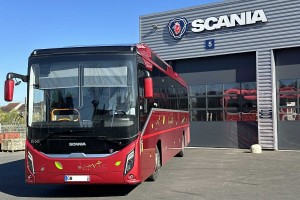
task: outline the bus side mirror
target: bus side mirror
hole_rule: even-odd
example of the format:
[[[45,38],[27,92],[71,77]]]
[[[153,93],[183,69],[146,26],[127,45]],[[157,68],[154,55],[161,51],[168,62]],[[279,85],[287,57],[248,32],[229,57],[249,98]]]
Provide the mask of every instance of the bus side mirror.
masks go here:
[[[14,88],[14,84],[15,86],[14,80],[6,80],[5,83],[4,93],[5,101],[11,101],[13,100]]]
[[[153,82],[151,77],[147,77],[145,78],[144,79],[144,89],[145,87],[144,96],[146,98],[153,98]]]

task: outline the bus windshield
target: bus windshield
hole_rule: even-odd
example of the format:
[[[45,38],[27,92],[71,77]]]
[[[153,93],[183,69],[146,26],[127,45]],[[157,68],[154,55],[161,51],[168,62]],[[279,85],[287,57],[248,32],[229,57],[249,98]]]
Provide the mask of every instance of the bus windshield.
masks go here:
[[[57,135],[66,135],[65,130],[74,129],[73,132],[80,130],[82,136],[84,130],[88,131],[89,135],[106,137],[116,139],[130,138],[137,134],[137,110],[136,59],[135,54],[112,54],[102,55],[84,56],[53,56],[31,59],[30,64],[29,103],[29,107],[28,124],[31,129],[31,137],[41,139],[48,135],[49,132],[62,132]]]

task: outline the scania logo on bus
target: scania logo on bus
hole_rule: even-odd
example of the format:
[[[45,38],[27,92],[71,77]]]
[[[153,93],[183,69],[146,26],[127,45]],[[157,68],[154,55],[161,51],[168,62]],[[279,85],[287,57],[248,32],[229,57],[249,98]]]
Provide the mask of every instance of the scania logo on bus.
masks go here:
[[[188,23],[186,19],[185,18],[177,17],[169,21],[168,26],[169,32],[171,36],[175,39],[181,39],[186,32],[187,30]]]
[[[73,147],[76,146],[74,147],[79,146],[86,146],[86,143],[84,142],[70,142],[69,144],[70,148],[71,146]]]

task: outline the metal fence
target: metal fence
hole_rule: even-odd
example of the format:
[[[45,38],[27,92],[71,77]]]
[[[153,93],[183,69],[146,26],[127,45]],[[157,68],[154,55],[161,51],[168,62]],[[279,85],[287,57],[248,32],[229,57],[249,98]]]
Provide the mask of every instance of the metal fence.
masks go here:
[[[12,132],[16,132],[20,133],[21,138],[25,138],[26,137],[27,129],[26,125],[24,124],[20,124],[8,125],[4,125],[0,124],[0,134]]]

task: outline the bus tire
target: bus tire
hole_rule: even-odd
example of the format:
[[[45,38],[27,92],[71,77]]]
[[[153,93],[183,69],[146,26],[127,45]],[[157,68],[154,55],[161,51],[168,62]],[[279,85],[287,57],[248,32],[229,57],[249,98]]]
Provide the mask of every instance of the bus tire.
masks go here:
[[[184,157],[185,142],[184,134],[182,137],[181,148],[180,152],[176,154],[176,157]]]
[[[158,177],[159,171],[159,170],[161,167],[161,157],[160,152],[158,148],[158,146],[156,146],[155,158],[155,162],[156,164],[154,173],[148,177],[147,181],[156,181]]]

